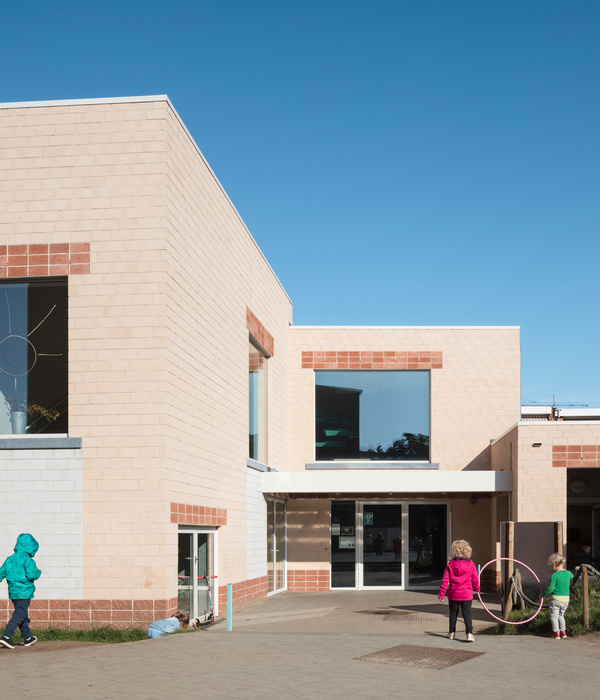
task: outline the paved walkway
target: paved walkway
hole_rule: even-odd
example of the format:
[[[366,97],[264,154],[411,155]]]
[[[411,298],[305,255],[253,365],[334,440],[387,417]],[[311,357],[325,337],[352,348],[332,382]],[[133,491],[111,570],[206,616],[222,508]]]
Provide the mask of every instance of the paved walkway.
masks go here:
[[[34,699],[75,698],[87,700],[130,697],[151,700],[168,697],[253,698],[388,698],[461,700],[494,698],[530,700],[572,697],[582,700],[600,697],[600,634],[558,641],[534,637],[495,636],[484,633],[491,620],[476,601],[474,607],[476,642],[468,645],[461,630],[456,641],[447,640],[447,606],[440,604],[434,594],[406,592],[334,592],[322,594],[285,593],[256,604],[236,614],[230,633],[224,621],[208,629],[152,640],[116,645],[75,646],[58,642],[41,642],[28,649],[0,650],[0,675],[3,694],[18,693]],[[360,658],[391,649],[386,658]]]

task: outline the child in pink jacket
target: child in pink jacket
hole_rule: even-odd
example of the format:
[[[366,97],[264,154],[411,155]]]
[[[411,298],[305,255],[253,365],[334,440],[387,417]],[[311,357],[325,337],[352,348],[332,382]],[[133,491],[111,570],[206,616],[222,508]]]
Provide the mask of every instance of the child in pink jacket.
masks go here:
[[[473,596],[473,591],[480,591],[480,587],[477,569],[471,560],[472,548],[466,540],[456,540],[451,544],[450,558],[443,575],[438,597],[443,602],[447,589],[449,604],[449,639],[455,639],[456,625],[459,609],[461,609],[467,635],[466,642],[475,642],[472,622],[471,611]]]

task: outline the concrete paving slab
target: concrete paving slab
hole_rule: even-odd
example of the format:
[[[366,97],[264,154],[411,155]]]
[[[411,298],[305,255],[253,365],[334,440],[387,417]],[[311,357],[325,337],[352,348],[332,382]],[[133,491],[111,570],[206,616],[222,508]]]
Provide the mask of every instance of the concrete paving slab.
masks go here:
[[[195,632],[119,645],[100,645],[65,648],[54,642],[41,642],[26,650],[0,650],[0,673],[4,692],[26,694],[28,698],[85,698],[91,700],[128,696],[148,700],[170,697],[209,695],[213,698],[381,698],[394,697],[463,700],[492,698],[538,700],[572,695],[580,700],[600,697],[600,635],[556,641],[548,638],[517,636],[494,636],[484,632],[491,623],[478,615],[476,643],[447,640],[447,606],[440,604],[434,594],[333,592],[329,594],[286,593],[248,607],[235,615],[232,632],[228,632],[225,622]],[[463,649],[477,651],[480,655],[440,670],[393,663],[365,663],[357,658],[389,648],[401,646],[425,647],[431,651]],[[400,623],[383,621],[383,615],[362,612],[390,608],[421,614],[425,612],[434,620]]]

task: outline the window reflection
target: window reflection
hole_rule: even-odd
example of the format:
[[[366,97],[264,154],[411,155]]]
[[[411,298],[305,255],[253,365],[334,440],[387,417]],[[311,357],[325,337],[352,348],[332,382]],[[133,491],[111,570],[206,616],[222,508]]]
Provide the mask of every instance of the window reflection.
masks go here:
[[[253,459],[266,464],[267,460],[267,379],[266,377],[267,357],[250,341],[249,346],[249,457]]]
[[[317,371],[316,377],[316,460],[429,460],[429,371]]]
[[[42,281],[34,280],[0,284],[0,430],[1,434],[67,433],[68,397],[67,391],[68,383],[68,311],[67,280],[62,278]]]

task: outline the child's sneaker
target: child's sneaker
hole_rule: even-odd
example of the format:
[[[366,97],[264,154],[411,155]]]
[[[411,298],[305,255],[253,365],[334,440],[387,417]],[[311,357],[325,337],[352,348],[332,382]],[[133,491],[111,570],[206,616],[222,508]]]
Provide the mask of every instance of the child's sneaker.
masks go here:
[[[567,638],[567,634],[565,630],[564,630],[560,632],[560,637],[561,639],[565,639]]]
[[[556,640],[560,639],[561,637],[560,631],[559,633],[558,631],[553,633],[553,638]]]
[[[447,636],[449,640],[454,640],[455,636],[455,633],[453,632],[449,632]]]
[[[27,647],[31,646],[37,642],[38,641],[37,637],[33,636],[24,641],[24,646]]]
[[[475,642],[475,638],[473,634],[472,633],[468,633],[466,637],[466,641],[469,642]]]
[[[0,637],[0,644],[7,648],[12,649],[14,649],[14,646],[9,638],[8,638],[4,636]]]

